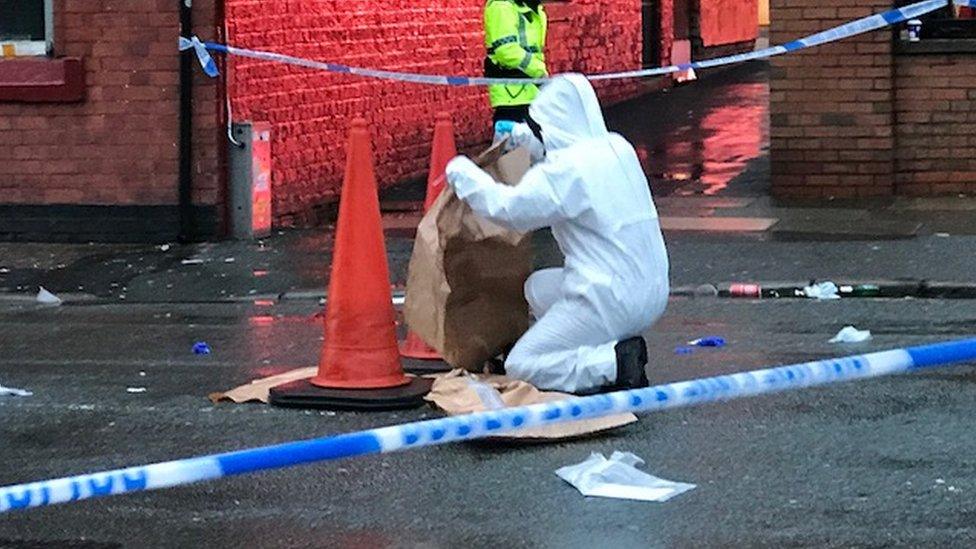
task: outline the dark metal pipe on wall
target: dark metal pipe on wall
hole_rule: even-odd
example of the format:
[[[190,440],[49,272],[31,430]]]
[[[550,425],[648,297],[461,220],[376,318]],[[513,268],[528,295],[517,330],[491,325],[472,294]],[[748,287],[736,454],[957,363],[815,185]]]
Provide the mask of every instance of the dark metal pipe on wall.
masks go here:
[[[192,165],[193,149],[192,145],[193,125],[193,71],[194,51],[190,49],[181,53],[179,67],[179,117],[179,191],[178,196],[179,238],[182,242],[192,240],[194,231],[193,206],[192,201],[193,180]],[[180,35],[189,39],[193,34],[192,21],[192,0],[177,0],[179,5]]]

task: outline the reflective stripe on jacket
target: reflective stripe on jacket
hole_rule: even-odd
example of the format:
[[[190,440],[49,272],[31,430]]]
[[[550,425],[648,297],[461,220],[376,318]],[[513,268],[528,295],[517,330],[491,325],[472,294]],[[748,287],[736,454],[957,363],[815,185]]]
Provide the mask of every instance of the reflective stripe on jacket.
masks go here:
[[[541,4],[535,10],[514,0],[488,0],[484,16],[486,50],[485,73],[486,77],[507,78],[541,78],[547,75],[544,50],[547,28],[547,16]],[[533,84],[518,85],[494,85],[489,87],[489,96],[492,107],[527,105],[538,95],[538,88]]]

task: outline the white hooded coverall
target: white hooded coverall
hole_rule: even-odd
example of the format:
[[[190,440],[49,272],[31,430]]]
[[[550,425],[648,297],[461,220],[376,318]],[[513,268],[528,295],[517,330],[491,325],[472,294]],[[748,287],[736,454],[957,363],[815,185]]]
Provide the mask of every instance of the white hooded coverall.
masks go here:
[[[533,166],[515,187],[499,183],[465,157],[455,158],[447,168],[448,179],[455,191],[478,215],[523,233],[549,226],[565,258],[565,267],[534,272],[525,283],[525,294],[536,322],[510,351],[505,364],[507,376],[527,381],[540,388],[570,392],[583,392],[616,382],[616,343],[622,339],[643,334],[664,312],[669,292],[667,254],[648,184],[632,146],[620,135],[608,133],[596,95],[588,81],[580,75],[565,75],[546,85],[530,108],[530,116],[541,126],[546,155],[543,161]]]

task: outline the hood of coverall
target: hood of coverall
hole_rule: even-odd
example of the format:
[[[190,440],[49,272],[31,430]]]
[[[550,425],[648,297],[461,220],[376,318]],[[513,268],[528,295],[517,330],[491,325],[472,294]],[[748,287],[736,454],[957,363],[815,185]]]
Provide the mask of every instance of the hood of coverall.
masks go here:
[[[544,86],[530,107],[530,116],[541,127],[544,144],[547,151],[554,151],[566,148],[582,141],[605,138],[609,135],[597,97],[590,83],[584,76],[577,74],[567,74],[555,78]]]

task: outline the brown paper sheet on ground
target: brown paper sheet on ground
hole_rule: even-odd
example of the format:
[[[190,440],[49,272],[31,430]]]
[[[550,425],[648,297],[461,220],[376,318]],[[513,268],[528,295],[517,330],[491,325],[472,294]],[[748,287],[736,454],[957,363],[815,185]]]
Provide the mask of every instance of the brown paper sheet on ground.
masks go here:
[[[429,376],[435,379],[432,390],[425,399],[451,416],[506,407],[521,406],[570,398],[575,396],[556,392],[544,392],[525,382],[495,375],[478,375],[457,369],[448,373]],[[525,442],[563,440],[594,434],[624,426],[636,422],[637,417],[629,413],[526,429],[490,438]],[[307,367],[289,371],[273,376],[256,380],[223,393],[217,392],[209,395],[210,400],[215,403],[230,401],[235,403],[256,402],[268,403],[269,388],[292,381],[312,377],[317,371],[317,367]]]
[[[530,239],[515,231],[511,231],[478,216],[448,188],[438,198],[419,224],[409,267],[404,314],[407,325],[428,344],[437,350],[450,365],[472,371],[481,371],[486,360],[495,356],[518,339],[528,328],[529,314],[523,291],[524,283],[531,271],[532,264]],[[512,184],[518,182],[529,167],[528,153],[521,149],[502,155],[500,143],[481,155],[475,161],[498,180]]]
[[[578,397],[562,393],[541,391],[528,383],[503,376],[474,374],[458,369],[437,378],[430,393],[424,398],[450,415],[456,415],[508,407],[522,406]],[[525,429],[490,438],[511,440],[536,441],[569,439],[605,431],[637,422],[637,416],[628,413]]]
[[[294,381],[313,377],[317,373],[318,367],[306,367],[288,371],[277,375],[254,380],[250,383],[235,388],[228,391],[211,393],[208,397],[214,404],[225,401],[229,401],[237,403],[254,402],[268,403],[270,389],[278,385]]]

